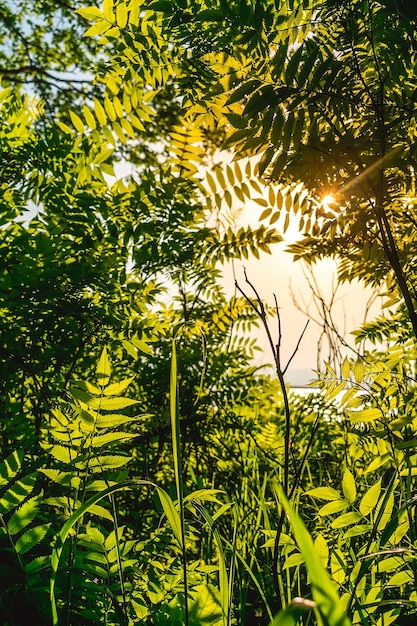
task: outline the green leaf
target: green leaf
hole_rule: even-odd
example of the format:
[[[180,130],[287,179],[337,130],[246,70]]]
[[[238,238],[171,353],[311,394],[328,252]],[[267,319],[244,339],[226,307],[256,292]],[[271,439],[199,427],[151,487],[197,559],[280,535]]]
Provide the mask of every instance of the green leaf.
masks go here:
[[[35,517],[38,511],[40,499],[40,496],[34,496],[23,503],[19,509],[17,509],[10,519],[7,525],[8,533],[12,535],[16,534],[31,523]]]
[[[128,407],[138,403],[138,401],[130,398],[118,397],[103,397],[101,398],[94,398],[87,404],[92,408],[102,410],[120,410]]]
[[[116,548],[117,544],[121,541],[125,530],[125,526],[119,526],[111,532],[109,534],[106,538],[104,544],[105,550],[108,552]]]
[[[100,456],[98,459],[94,458],[90,459],[88,464],[88,468],[92,470],[96,468],[101,470],[110,469],[116,469],[122,467],[130,462],[132,457],[130,456],[124,456],[120,454],[105,454],[107,455],[100,454]]]
[[[322,563],[325,568],[328,564],[329,556],[329,549],[328,544],[323,535],[320,532],[314,540],[314,548]]]
[[[105,396],[115,396],[119,395],[125,391],[133,381],[135,377],[133,376],[117,383],[110,384],[106,387],[103,392]]]
[[[327,500],[340,500],[341,496],[339,492],[334,489],[330,487],[319,487],[311,490],[306,491],[304,495],[307,495],[315,498]]]
[[[112,428],[123,425],[137,423],[138,419],[137,417],[131,417],[121,414],[98,414],[96,422],[96,428]],[[139,416],[143,418],[149,416]]]
[[[102,387],[104,387],[108,384],[111,373],[111,369],[106,347],[104,347],[101,354],[96,370],[97,380],[98,384]]]
[[[288,518],[290,522],[298,547],[304,558],[312,590],[313,598],[328,626],[350,626],[350,621],[346,615],[335,588],[334,584],[315,551],[313,542],[303,523],[286,498],[280,485],[274,481],[274,488]]]
[[[49,478],[49,479],[58,484],[68,486],[74,487],[76,488],[80,486],[80,477],[73,474],[73,472],[66,472],[54,469],[47,469],[41,468],[39,471]]]
[[[37,478],[37,474],[31,474],[21,479],[6,491],[0,499],[0,514],[6,514],[21,503],[34,489]]]
[[[355,501],[356,497],[356,487],[355,480],[352,474],[349,469],[346,469],[343,475],[342,482],[342,489],[346,500],[351,504]]]
[[[375,484],[368,489],[362,498],[359,506],[359,510],[362,515],[366,517],[372,513],[378,503],[381,492],[381,485],[382,479],[380,478]]]
[[[399,572],[395,574],[386,582],[386,586],[399,587],[406,585],[413,584],[414,580],[414,575],[411,569],[410,570],[406,570]]]
[[[201,502],[207,502],[207,501],[219,503],[221,502],[217,496],[220,494],[225,494],[224,490],[216,489],[198,489],[200,490],[195,490],[184,498],[184,501],[193,501],[197,500]]]
[[[394,492],[391,492],[388,496],[381,500],[375,514],[377,525],[377,531],[380,532],[385,529],[386,526],[392,517],[392,513],[394,505],[395,498],[394,497]],[[385,507],[382,509],[381,507]]]
[[[254,92],[256,88],[260,86],[261,82],[258,80],[251,80],[244,83],[232,93],[227,102],[227,104],[231,104],[240,100],[245,96]]]
[[[50,593],[50,598],[51,604],[53,625],[58,626],[58,617],[55,594],[55,586],[57,574],[61,556],[66,539],[77,522],[87,512],[102,499],[118,491],[129,489],[133,489],[139,486],[156,487],[155,484],[145,480],[139,480],[135,481],[129,481],[116,485],[112,486],[98,494],[96,494],[71,515],[71,517],[66,521],[57,535],[51,556]]]
[[[32,560],[32,561],[25,565],[24,569],[26,574],[30,576],[34,574],[43,570],[49,570],[50,561],[49,560],[49,556],[41,556]]]
[[[284,570],[293,567],[302,565],[304,563],[304,559],[301,553],[297,552],[293,553],[286,558],[283,567]]]
[[[219,565],[219,597],[223,615],[223,622],[226,626],[228,622],[228,617],[230,613],[230,603],[231,591],[233,584],[233,579],[231,576],[230,586],[228,582],[226,559],[221,538],[218,530],[215,526],[215,521],[206,508],[196,501],[196,507],[200,512],[202,516],[206,521],[210,530],[213,535],[217,550]],[[235,523],[237,519],[235,516]]]
[[[106,519],[110,521],[110,522],[114,522],[114,519],[112,514],[104,507],[97,504],[92,504],[89,509],[89,513],[97,516],[101,519]]]
[[[294,51],[292,56],[287,65],[285,73],[285,81],[286,85],[290,86],[294,78],[301,61],[304,50],[303,44]]]
[[[1,463],[0,468],[0,488],[10,484],[11,481],[18,472],[20,470],[24,455],[24,452],[21,450],[15,450]]]
[[[49,450],[49,454],[59,461],[63,463],[68,464],[72,462],[77,456],[77,452],[71,448],[66,446],[59,445],[55,445]]]
[[[36,526],[30,529],[19,537],[15,543],[15,547],[16,551],[19,555],[24,554],[37,545],[41,543],[52,523],[48,523],[42,525]]]
[[[347,539],[347,538],[359,536],[364,536],[369,532],[372,530],[372,525],[368,524],[355,524],[355,526],[346,530],[343,536]]]
[[[333,520],[331,524],[332,528],[342,528],[350,525],[355,524],[363,519],[361,515],[355,511],[350,511],[352,512],[345,513]]]
[[[91,444],[93,448],[101,447],[110,443],[118,441],[121,442],[126,441],[138,436],[137,434],[118,432],[112,432],[101,435],[99,435],[92,437]]]
[[[180,516],[172,500],[168,494],[163,490],[157,486],[156,490],[158,494],[162,507],[176,539],[181,547],[182,545],[182,528]]]
[[[322,517],[325,516],[334,514],[344,510],[349,507],[349,503],[344,500],[340,499],[336,500],[326,503],[328,504],[322,506],[318,511],[318,515]]]

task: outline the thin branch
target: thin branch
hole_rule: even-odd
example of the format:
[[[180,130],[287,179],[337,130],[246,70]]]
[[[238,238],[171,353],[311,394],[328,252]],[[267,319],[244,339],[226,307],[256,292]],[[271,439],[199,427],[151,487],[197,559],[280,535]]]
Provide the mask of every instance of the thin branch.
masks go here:
[[[310,322],[310,319],[308,319],[300,335],[296,345],[293,352],[290,357],[286,365],[283,370],[283,374],[285,375],[289,366],[299,349],[301,342],[308,327]]]

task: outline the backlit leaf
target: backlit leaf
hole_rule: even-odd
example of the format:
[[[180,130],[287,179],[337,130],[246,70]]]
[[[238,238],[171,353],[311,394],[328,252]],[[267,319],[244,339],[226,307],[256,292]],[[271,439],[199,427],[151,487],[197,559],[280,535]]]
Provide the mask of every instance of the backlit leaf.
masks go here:
[[[356,497],[356,487],[355,480],[352,474],[349,469],[346,469],[343,475],[342,482],[342,487],[345,498],[351,505],[355,501]]]
[[[11,479],[16,475],[21,467],[22,462],[24,455],[22,450],[16,450],[9,455],[0,465],[0,488],[10,483]]]
[[[381,492],[381,483],[382,479],[380,478],[377,482],[366,491],[360,502],[359,507],[360,513],[365,517],[371,514],[375,508],[378,502]]]
[[[92,6],[93,7],[85,7],[75,10],[76,13],[80,15],[85,19],[89,20],[102,19],[104,16],[103,12],[100,9],[96,7]]]
[[[97,118],[100,124],[100,125],[105,126],[107,122],[107,119],[105,111],[102,105],[98,99],[94,97],[94,111]]]
[[[101,354],[96,370],[97,380],[98,383],[101,387],[105,387],[108,383],[111,373],[111,369],[106,347],[104,347]]]
[[[114,384],[107,385],[103,392],[105,396],[118,395],[122,394],[130,385],[133,381],[135,377],[131,377],[117,383],[112,383]]]
[[[34,489],[37,478],[37,474],[31,474],[19,480],[4,493],[0,498],[0,513],[5,514],[9,512],[23,501]]]
[[[332,528],[342,528],[356,523],[362,520],[362,516],[355,511],[351,511],[343,514],[333,520],[331,524]]]
[[[14,535],[30,524],[37,514],[40,500],[40,496],[34,496],[22,504],[15,512],[10,519],[7,525],[8,531],[10,535]]]
[[[306,491],[305,494],[314,498],[328,500],[338,500],[342,498],[339,492],[333,488],[329,487],[319,487]]]
[[[47,523],[42,525],[36,526],[30,529],[20,536],[15,543],[15,549],[18,554],[24,554],[34,547],[42,541],[51,525],[51,523]]]
[[[69,112],[71,120],[74,126],[77,131],[83,134],[85,131],[85,127],[80,117],[72,111],[70,110]]]

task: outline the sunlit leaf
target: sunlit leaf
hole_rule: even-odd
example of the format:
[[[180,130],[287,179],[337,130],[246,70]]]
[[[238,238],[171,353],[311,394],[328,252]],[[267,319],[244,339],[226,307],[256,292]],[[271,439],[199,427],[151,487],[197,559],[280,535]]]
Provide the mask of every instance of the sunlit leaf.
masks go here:
[[[98,383],[101,387],[105,387],[108,383],[110,376],[111,372],[110,363],[108,358],[107,351],[106,347],[104,347],[101,354],[96,370],[96,372]]]

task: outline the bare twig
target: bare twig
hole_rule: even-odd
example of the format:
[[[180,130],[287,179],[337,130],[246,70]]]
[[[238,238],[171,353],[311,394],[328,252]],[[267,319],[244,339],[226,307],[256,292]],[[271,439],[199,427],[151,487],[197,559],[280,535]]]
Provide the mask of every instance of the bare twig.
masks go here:
[[[299,482],[302,469],[305,463],[312,439],[304,456],[301,467],[298,467],[294,473],[294,481],[290,493],[289,483],[291,448],[291,411],[289,401],[287,388],[285,382],[285,373],[299,347],[303,336],[307,327],[307,323],[297,343],[296,348],[290,358],[284,370],[281,365],[281,353],[282,331],[281,320],[277,298],[274,293],[275,308],[277,317],[278,335],[277,344],[274,343],[267,318],[267,313],[264,305],[257,290],[248,278],[245,268],[244,273],[246,283],[251,289],[255,297],[254,299],[248,296],[246,292],[240,287],[237,281],[235,281],[236,288],[260,318],[266,333],[273,356],[277,376],[283,397],[285,418],[283,475],[282,485],[285,494],[293,494]],[[279,549],[279,545],[285,517],[284,511],[282,511],[279,518],[274,544],[272,572],[277,600],[280,592],[278,565]],[[317,428],[313,428],[312,438],[315,433]]]

